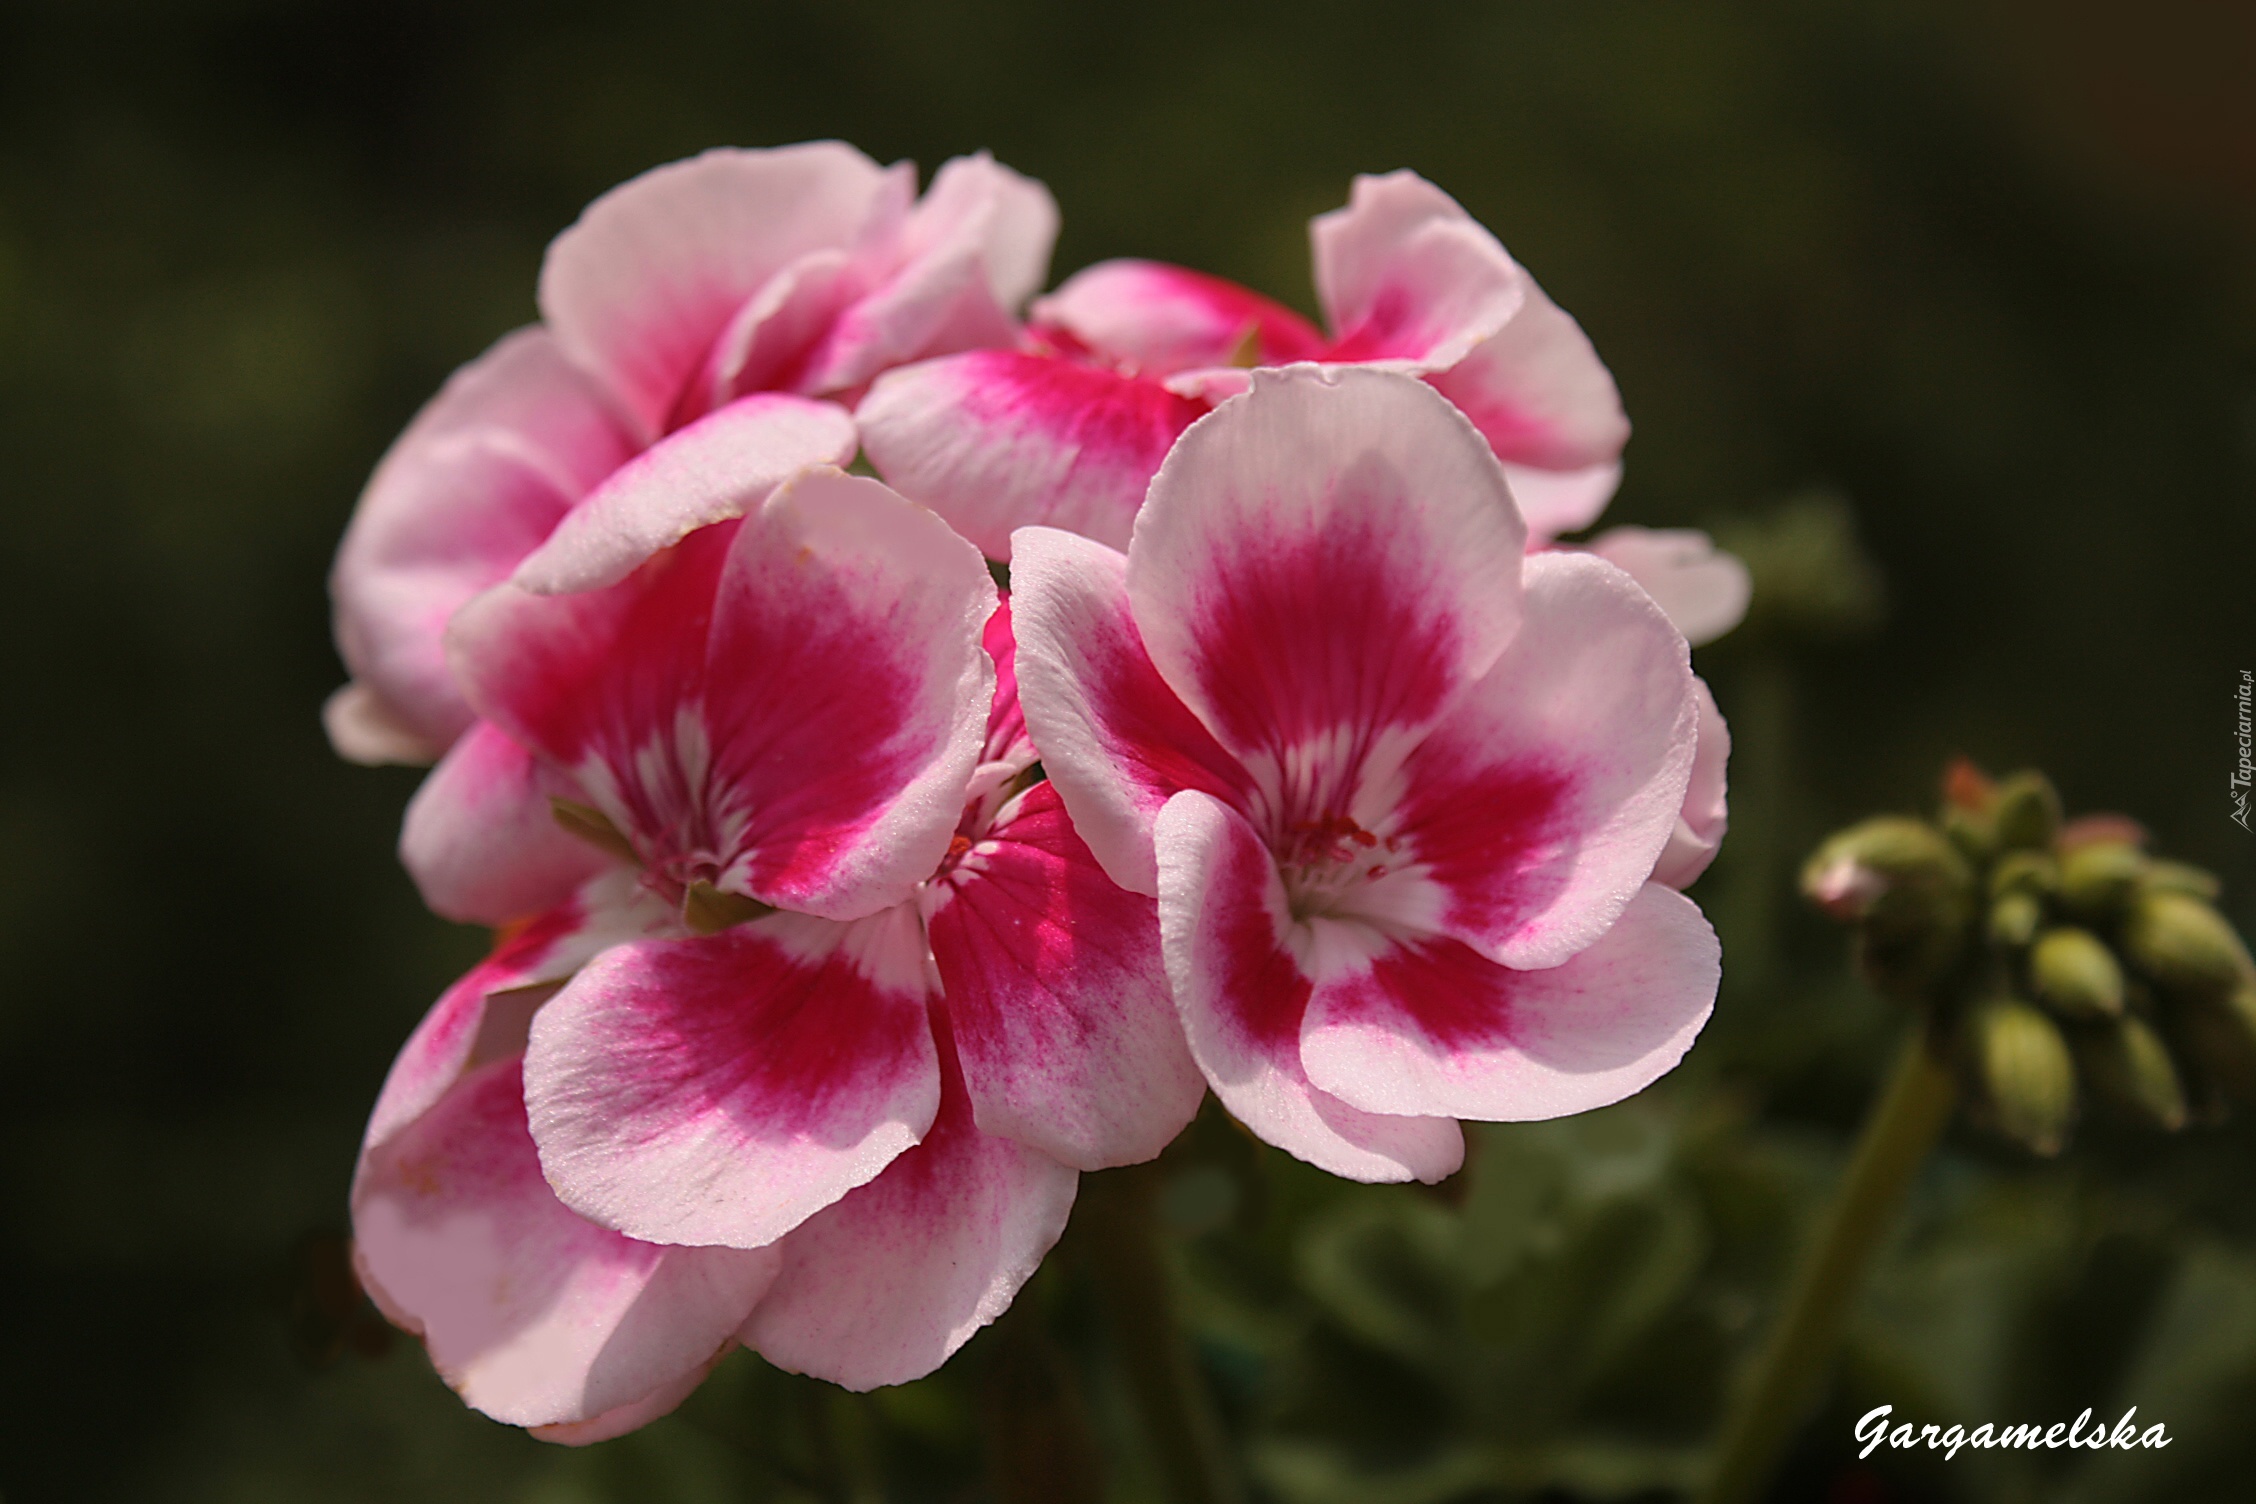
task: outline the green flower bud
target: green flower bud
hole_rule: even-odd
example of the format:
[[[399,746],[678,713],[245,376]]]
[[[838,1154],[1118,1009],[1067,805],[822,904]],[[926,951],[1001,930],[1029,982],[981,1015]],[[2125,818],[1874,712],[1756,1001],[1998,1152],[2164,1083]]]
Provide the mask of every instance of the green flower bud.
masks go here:
[[[2227,1011],[2237,1020],[2250,1040],[2252,1045],[2256,1045],[2256,982],[2245,981],[2227,995],[2225,1003]]]
[[[2043,899],[2057,893],[2060,882],[2059,864],[2048,852],[2017,850],[2002,855],[1990,871],[1989,892],[1995,898],[2011,893],[2024,893]]]
[[[2137,847],[2126,842],[2105,840],[2076,847],[2060,858],[2060,901],[2071,913],[2088,920],[2102,920],[2113,917],[2131,897],[2148,863]]]
[[[2078,1054],[2087,1079],[2096,1093],[2145,1122],[2172,1132],[2184,1127],[2188,1117],[2186,1097],[2176,1069],[2161,1037],[2141,1019],[2127,1016],[2079,1033]]]
[[[1998,850],[1994,821],[1989,809],[1945,805],[1939,815],[1939,826],[1954,847],[1970,861],[1979,864],[1988,862]]]
[[[2204,1114],[2215,1119],[2224,1115],[2224,1096],[2256,1103],[2256,987],[2243,987],[2221,998],[2189,999],[2171,1011],[2167,1021],[2179,1055],[2199,1084],[2205,1086]]]
[[[2098,938],[2082,928],[2063,927],[2050,930],[2037,939],[2030,953],[2029,974],[2037,999],[2062,1015],[2073,1018],[2117,1017],[2124,1012],[2124,975],[2114,956]]]
[[[1993,999],[1976,1006],[1968,1020],[1973,1062],[1993,1126],[2035,1153],[2049,1157],[2062,1149],[2075,1106],[2075,1071],[2068,1047],[2058,1028],[2040,1010],[2016,999]]]
[[[2163,859],[2149,859],[2141,880],[2141,890],[2174,892],[2213,902],[2221,894],[2221,882],[2215,875],[2189,864]]]
[[[2047,778],[2041,772],[2026,770],[2009,776],[1997,784],[1989,816],[1997,846],[2004,850],[2032,850],[2046,846],[2052,840],[2062,821],[2061,799]]]
[[[1998,784],[1969,759],[1960,756],[1947,767],[1942,782],[1943,801],[1937,823],[1949,840],[1973,861],[1985,864],[1996,852],[1995,808]]]
[[[2122,930],[2124,955],[2164,988],[2190,996],[2222,999],[2256,983],[2256,966],[2233,927],[2206,902],[2183,893],[2163,890],[2142,892],[2133,903]]]
[[[1878,924],[1888,928],[1925,927],[1941,917],[1965,915],[1971,895],[1972,873],[1963,859],[1933,827],[1915,819],[1885,816],[1864,821],[1830,837],[1805,864],[1801,877],[1802,892],[1833,917],[1848,922]]]
[[[1913,818],[1881,817],[1864,821],[1828,839],[1805,865],[1801,880],[1803,892],[1835,918],[1858,925],[1857,947],[1861,964],[1877,987],[1900,996],[1912,996],[1951,969],[1963,952],[1976,917],[1974,875],[1964,859],[1935,828]]]
[[[2043,919],[2043,905],[2037,897],[2025,891],[2009,891],[1996,899],[1989,910],[1988,929],[1993,942],[2005,948],[2017,950],[2029,945]]]

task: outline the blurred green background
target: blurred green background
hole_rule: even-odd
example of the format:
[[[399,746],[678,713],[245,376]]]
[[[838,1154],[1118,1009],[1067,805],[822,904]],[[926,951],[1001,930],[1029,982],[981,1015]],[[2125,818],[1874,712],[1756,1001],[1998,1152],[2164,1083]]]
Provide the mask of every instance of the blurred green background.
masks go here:
[[[1197,1350],[1261,1497],[1294,1504],[1661,1497],[1685,1474],[1861,1109],[1899,1022],[1846,977],[1840,938],[1793,906],[1792,866],[1822,832],[1870,809],[1923,807],[1946,755],[2050,769],[2075,809],[2134,811],[2171,853],[2224,874],[2228,913],[2256,929],[2256,842],[2226,820],[2232,686],[2256,644],[2256,12],[2244,6],[1980,3],[1190,4],[696,4],[11,0],[0,28],[0,670],[10,728],[0,744],[0,1201],[7,1291],[0,1498],[46,1500],[981,1500],[983,1437],[1049,1437],[1054,1480],[1097,1467],[1119,1501],[1154,1497],[1151,1462],[1114,1372],[1083,1235],[1059,1252],[1009,1322],[929,1382],[860,1402],[735,1359],[680,1416],[590,1453],[550,1449],[462,1410],[404,1339],[384,1345],[336,1282],[345,1188],[362,1119],[397,1042],[483,939],[425,916],[390,853],[412,772],[344,767],[326,751],[316,710],[342,673],[328,645],[324,570],[359,485],[384,445],[451,367],[528,317],[541,247],[605,186],[697,148],[835,136],[926,168],[980,146],[1051,185],[1065,212],[1057,273],[1119,253],[1179,259],[1310,304],[1304,228],[1360,171],[1412,166],[1459,196],[1582,321],[1617,374],[1638,430],[1612,520],[1712,527],[1757,565],[1756,618],[1700,657],[1736,730],[1733,841],[1697,893],[1726,936],[1724,1003],[1684,1071],[1644,1099],[1582,1121],[1484,1133],[1471,1171],[1440,1193],[1343,1187],[1204,1120],[1156,1177]],[[2256,1455],[2256,1137],[2244,1123],[2163,1140],[2091,1122],[2064,1159],[2043,1165],[1957,1129],[1877,1271],[1842,1370],[1778,1487],[1779,1499],[2244,1499]],[[1854,1464],[1850,1420],[1880,1402],[1920,1419],[2019,1422],[2136,1405],[2182,1439],[2165,1454]]]

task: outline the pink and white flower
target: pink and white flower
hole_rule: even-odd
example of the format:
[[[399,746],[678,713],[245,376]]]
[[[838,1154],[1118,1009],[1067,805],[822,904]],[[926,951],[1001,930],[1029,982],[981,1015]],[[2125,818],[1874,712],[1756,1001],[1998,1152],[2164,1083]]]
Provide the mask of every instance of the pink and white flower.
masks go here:
[[[1652,877],[1688,802],[1700,709],[1684,638],[1627,575],[1583,552],[1526,553],[1527,529],[1491,445],[1433,386],[1395,372],[1301,366],[1253,374],[1250,390],[1185,432],[1151,486],[1126,553],[1057,529],[1023,528],[1013,538],[1021,693],[1029,730],[1077,830],[1116,883],[1157,899],[1168,979],[1195,1058],[1225,1105],[1259,1135],[1326,1169],[1364,1180],[1440,1179],[1460,1163],[1459,1119],[1533,1119],[1586,1110],[1636,1092],[1675,1064],[1709,1015],[1720,971],[1716,938],[1693,904]]]
[[[617,1433],[672,1408],[731,1343],[857,1389],[925,1374],[1006,1306],[1063,1228],[1080,1170],[1150,1158],[1188,1121],[1204,1088],[1169,1007],[1154,901],[1111,884],[1032,767],[1015,689],[1009,618],[975,549],[878,483],[818,469],[794,478],[738,519],[700,529],[606,587],[560,595],[503,584],[460,611],[450,635],[460,679],[488,734],[532,750],[538,773],[509,804],[434,778],[418,817],[457,842],[544,861],[528,809],[554,799],[603,868],[448,994],[401,1057],[372,1122],[354,1201],[362,1267],[385,1310],[423,1335],[440,1370],[481,1410],[571,1441]],[[536,883],[492,857],[488,877],[528,892]]]
[[[883,168],[845,144],[821,142],[768,150],[716,150],[648,172],[604,194],[549,247],[539,282],[540,324],[512,333],[458,372],[390,448],[364,492],[332,573],[338,645],[353,679],[324,710],[333,744],[352,760],[428,762],[454,743],[473,719],[440,646],[448,620],[470,598],[516,572],[536,589],[570,589],[621,577],[641,558],[703,524],[742,512],[802,465],[850,461],[858,443],[847,407],[874,376],[899,363],[1015,340],[1014,311],[1042,284],[1058,218],[1047,190],[980,155],[945,163],[920,201],[910,164]]]
[[[1330,336],[1284,307],[1220,278],[1148,261],[1109,261],[1086,269],[1033,306],[1027,342],[1020,350],[991,349],[907,367],[878,381],[858,411],[868,457],[890,484],[935,508],[992,557],[1006,558],[1011,530],[1022,525],[1057,526],[1124,549],[1137,508],[1174,439],[1218,401],[1246,388],[1247,368],[1303,361],[1364,364],[1423,376],[1468,415],[1505,466],[1514,493],[1538,540],[1589,525],[1617,487],[1628,426],[1613,380],[1576,324],[1456,201],[1411,172],[1356,178],[1349,205],[1311,223],[1316,283]]]

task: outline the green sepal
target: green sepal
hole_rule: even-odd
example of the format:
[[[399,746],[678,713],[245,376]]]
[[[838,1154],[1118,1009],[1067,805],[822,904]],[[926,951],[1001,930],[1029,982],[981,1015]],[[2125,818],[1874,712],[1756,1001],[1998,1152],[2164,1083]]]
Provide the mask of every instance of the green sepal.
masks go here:
[[[701,879],[686,885],[682,902],[682,916],[685,926],[697,935],[708,935],[776,912],[774,907],[745,896],[719,889],[707,881]]]

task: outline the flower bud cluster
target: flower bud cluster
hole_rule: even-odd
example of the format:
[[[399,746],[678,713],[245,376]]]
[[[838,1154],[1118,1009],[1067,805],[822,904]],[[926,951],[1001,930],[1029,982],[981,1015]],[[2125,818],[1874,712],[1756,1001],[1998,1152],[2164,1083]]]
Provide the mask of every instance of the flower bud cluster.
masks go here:
[[[2235,928],[2212,906],[2220,888],[2212,874],[2149,853],[2144,829],[2118,814],[2064,820],[2058,793],[2041,773],[2026,770],[1995,781],[1963,760],[1945,778],[1944,803],[1935,822],[1891,816],[1865,820],[1827,839],[1801,874],[1804,894],[1829,915],[1853,927],[1859,966],[1880,990],[1927,1010],[1934,1040],[1951,1052],[1977,1117],[2039,1155],[2059,1152],[2084,1101],[2095,1099],[2133,1120],[2173,1132],[2197,1116],[2217,1118],[2229,1099],[2256,1100],[2256,967]]]

